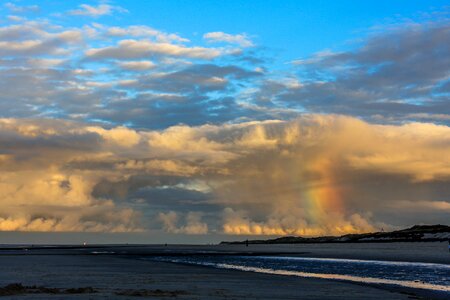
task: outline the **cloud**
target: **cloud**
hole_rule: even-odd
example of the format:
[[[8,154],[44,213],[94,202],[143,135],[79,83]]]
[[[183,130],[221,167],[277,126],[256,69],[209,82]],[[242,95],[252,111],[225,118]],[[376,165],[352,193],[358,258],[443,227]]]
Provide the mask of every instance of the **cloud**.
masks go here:
[[[268,220],[260,222],[253,221],[243,212],[235,211],[229,207],[224,210],[224,218],[223,231],[225,234],[238,235],[270,235],[283,236],[288,235],[307,236],[336,235],[340,235],[352,233],[369,232],[378,230],[359,214],[350,215],[347,220],[340,218],[334,219],[333,222],[325,226],[317,226],[309,224],[303,219],[298,219],[294,216],[280,217],[282,218],[270,217]]]
[[[222,47],[208,47],[191,42],[187,38],[176,33],[162,31],[146,25],[118,26],[111,27],[96,23],[75,27],[62,26],[50,19],[22,20],[0,28],[0,89],[0,117],[56,117],[88,122],[95,120],[118,126],[122,125],[146,128],[163,128],[179,124],[197,125],[272,119],[293,119],[298,112],[313,113],[335,113],[361,117],[370,122],[396,124],[411,121],[423,121],[449,125],[448,89],[448,22],[438,21],[385,28],[370,35],[347,51],[322,51],[311,57],[299,60],[293,68],[282,73],[272,70],[269,58],[261,59],[265,52],[257,48],[233,49],[229,44]],[[249,39],[245,34],[232,35],[218,31],[204,34],[207,40],[227,40],[231,43]],[[379,45],[397,45],[383,48]]]
[[[155,68],[155,64],[151,61],[147,61],[143,60],[145,61],[137,61],[121,62],[120,61],[119,66],[126,70],[137,71],[142,71],[151,69]]]
[[[209,233],[278,235],[285,234],[315,235],[324,234],[341,234],[410,225],[410,216],[415,215],[414,222],[426,221],[443,222],[448,218],[448,184],[450,173],[447,151],[450,145],[450,130],[448,126],[425,123],[410,123],[402,125],[375,125],[350,117],[335,115],[304,115],[292,121],[258,121],[236,124],[189,126],[176,126],[162,130],[136,130],[124,127],[107,128],[60,120],[1,119],[0,124],[1,161],[0,192],[0,225],[3,230],[86,231],[134,231],[163,229],[168,232],[182,234],[204,234]],[[399,207],[408,207],[409,215],[403,217],[395,214]]]
[[[208,234],[208,228],[207,224],[201,222],[201,214],[196,213],[192,212],[188,213],[186,217],[186,225],[177,228],[178,216],[175,212],[172,211],[167,213],[160,213],[159,216],[160,219],[164,225],[164,230],[170,233],[183,234]]]
[[[196,64],[175,72],[167,73],[156,73],[143,77],[139,78],[139,80],[129,84],[128,87],[133,87],[140,90],[149,90],[173,93],[205,92],[212,91],[222,91],[231,88],[230,80],[236,79],[241,83],[245,83],[245,81],[261,75],[260,73],[247,70],[233,65],[227,66],[219,66],[212,64]]]
[[[114,12],[118,12],[123,13],[129,12],[127,10],[119,6],[114,6],[107,4],[100,4],[97,6],[93,6],[86,4],[81,4],[80,6],[79,4],[79,9],[69,11],[69,14],[74,15],[80,15],[92,17],[96,18],[102,16],[106,15],[110,15]]]
[[[82,42],[83,38],[82,33],[78,30],[62,30],[58,32],[51,32],[47,29],[45,24],[38,23],[29,21],[19,24],[2,27],[0,27],[0,54],[5,58],[29,56],[33,57],[45,55],[54,55],[59,56],[67,54],[66,50],[70,47],[74,46]]]
[[[5,3],[4,6],[12,12],[15,13],[21,13],[34,12],[38,12],[40,9],[38,5],[19,6],[13,3],[9,2]]]
[[[246,34],[237,34],[235,35],[229,34],[222,32],[210,32],[203,35],[203,38],[210,42],[224,42],[233,44],[237,44],[243,47],[251,47],[255,45],[251,41]]]
[[[444,201],[410,201],[404,200],[406,201],[399,201],[391,206],[395,207],[393,208],[405,210],[416,211],[419,209],[423,211],[430,211],[434,212],[436,211],[445,213],[449,213],[450,211],[450,202]]]
[[[211,48],[185,44],[188,40],[173,33],[168,33],[145,26],[109,27],[95,23],[78,28],[69,28],[53,24],[48,20],[29,21],[25,20],[17,24],[0,27],[0,67],[0,87],[3,92],[0,96],[0,117],[51,117],[78,120],[96,120],[113,124],[151,128],[160,128],[180,124],[199,125],[205,123],[217,123],[242,118],[250,110],[238,104],[235,98],[243,87],[263,76],[263,72],[235,63],[240,55],[227,48]]]
[[[148,173],[161,175],[166,174],[176,174],[184,176],[194,175],[200,171],[198,166],[193,165],[186,162],[174,160],[162,159],[140,160],[133,159],[122,162],[117,163],[116,168],[126,170],[136,170],[144,173]]]
[[[39,170],[33,168],[30,170],[4,171],[0,181],[2,204],[2,210],[0,214],[0,231],[53,231],[66,232],[70,231],[77,232],[132,232],[141,231],[139,213],[129,208],[118,208],[111,200],[103,199],[95,199],[90,195],[95,182],[95,177],[75,172],[68,172],[55,167],[49,167]]]
[[[7,17],[9,21],[16,22],[21,22],[25,20],[25,19],[19,16],[15,15],[8,15],[8,17]]]
[[[400,126],[372,125],[347,117],[316,116],[300,118],[297,122],[285,123],[275,123],[249,128],[236,144],[249,151],[245,158],[238,159],[229,165],[229,173],[238,176],[238,180],[229,182],[218,190],[220,202],[229,208],[225,211],[223,228],[225,232],[236,234],[296,234],[307,235],[330,234],[342,234],[346,232],[362,232],[377,229],[398,223],[393,219],[384,220],[385,211],[382,207],[399,200],[397,192],[389,192],[391,183],[404,193],[407,189],[414,190],[428,190],[420,197],[426,197],[430,195],[431,182],[447,182],[449,177],[449,161],[434,159],[445,155],[449,134],[448,127],[428,124],[412,124]],[[382,157],[387,160],[373,160],[374,165],[366,164],[362,167],[354,163],[354,156],[364,159],[368,157]],[[397,160],[398,155],[410,152],[411,156],[407,155]],[[422,219],[417,210],[416,221]],[[380,186],[384,186],[383,192],[379,191]]]
[[[136,131],[123,127],[117,127],[112,129],[106,130],[100,127],[87,127],[87,132],[94,132],[98,134],[107,141],[112,143],[118,145],[125,147],[132,147],[139,143],[140,139],[139,135]]]
[[[123,59],[134,59],[165,55],[179,57],[183,57],[203,59],[212,59],[222,54],[220,50],[216,49],[200,47],[189,47],[167,43],[161,43],[144,40],[136,40],[131,39],[127,40],[122,40],[115,46],[100,48],[93,48],[86,51],[87,58],[92,59],[104,59],[108,58]]]
[[[146,37],[155,38],[157,41],[169,43],[170,42],[189,42],[189,40],[178,35],[173,33],[166,33],[147,26],[139,25],[140,26],[134,25],[136,26],[122,27],[111,27],[106,30],[105,35],[111,37],[122,37],[126,36],[139,37]]]
[[[11,153],[3,155],[2,172],[0,179],[0,197],[2,197],[0,219],[0,230],[15,231],[38,231],[113,232],[133,232],[143,230],[139,223],[140,213],[130,208],[121,208],[109,199],[97,199],[92,196],[92,191],[100,177],[96,174],[73,169],[64,168],[64,164],[74,159],[89,156],[97,156],[92,145],[98,144],[86,130],[83,135],[76,133],[78,127],[70,123],[58,122],[60,128],[54,128],[55,122],[27,122],[8,119],[0,121],[2,147],[2,152]],[[34,157],[28,157],[26,147],[31,147],[35,153]],[[68,128],[74,131],[68,133]]]
[[[205,41],[226,43],[218,47],[207,47],[178,34],[141,25],[109,27],[98,23],[69,27],[50,19],[11,18],[14,23],[0,27],[0,196],[0,229],[30,231],[82,231],[127,232],[158,230],[181,234],[299,234],[303,235],[338,234],[404,226],[419,222],[445,223],[448,219],[450,164],[447,153],[450,146],[449,115],[448,23],[439,21],[385,29],[372,34],[349,50],[321,52],[292,64],[281,73],[272,69],[275,63],[244,34],[232,35],[221,32],[211,32],[204,35]],[[79,13],[94,17],[112,13],[118,9],[106,4],[80,6]]]
[[[431,23],[413,24],[406,24],[376,32],[350,50],[339,52],[323,51],[312,57],[295,61],[299,72],[298,77],[302,87],[289,87],[282,81],[275,87],[272,80],[265,83],[255,96],[262,103],[268,99],[272,103],[283,103],[288,106],[312,112],[345,114],[364,117],[368,120],[377,121],[378,116],[383,116],[383,121],[400,122],[407,120],[418,120],[417,116],[427,115],[429,120],[438,120],[431,115],[449,114],[448,93],[440,92],[450,76],[448,65],[449,65],[450,49],[447,41],[450,40],[448,21],[436,21]],[[449,124],[446,120],[441,118],[439,122]]]

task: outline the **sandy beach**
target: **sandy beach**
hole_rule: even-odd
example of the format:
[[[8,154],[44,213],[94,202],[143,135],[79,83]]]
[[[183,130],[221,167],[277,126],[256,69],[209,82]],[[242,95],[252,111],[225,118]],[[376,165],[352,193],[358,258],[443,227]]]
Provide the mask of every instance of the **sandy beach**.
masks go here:
[[[11,295],[2,298],[53,299],[129,299],[139,297],[148,297],[162,299],[175,297],[181,299],[344,299],[408,299],[407,295],[359,285],[331,281],[279,276],[173,264],[142,261],[108,256],[81,256],[77,255],[39,256],[0,256],[0,262],[2,269],[0,276],[0,286],[5,286],[12,283],[21,283],[24,287],[39,286],[47,288],[71,289],[78,288],[87,289],[89,293],[71,294],[60,291],[56,293],[43,293]]]
[[[331,245],[327,248],[319,245],[301,245],[251,246],[244,249],[233,246],[142,246],[69,249],[38,249],[1,251],[0,262],[2,269],[0,273],[0,295],[4,299],[116,299],[130,299],[141,298],[164,299],[168,298],[187,299],[412,299],[428,299],[437,296],[404,288],[372,286],[338,281],[266,274],[212,268],[142,260],[142,256],[159,253],[163,250],[178,253],[198,253],[204,251],[231,252],[236,251],[262,253],[278,253],[282,250],[301,256],[325,256],[327,251],[333,251],[335,257],[347,257],[354,253],[364,253],[364,247],[372,249],[373,253],[366,249],[366,255],[372,259],[391,258],[391,260],[415,256],[422,261],[444,261],[446,256],[440,254],[443,243],[422,243],[406,245],[381,244],[371,245]],[[116,254],[123,251],[122,255],[108,255],[112,249]],[[98,252],[98,255],[87,255],[92,252]],[[375,248],[384,247],[384,251]],[[405,249],[414,249],[409,252]]]

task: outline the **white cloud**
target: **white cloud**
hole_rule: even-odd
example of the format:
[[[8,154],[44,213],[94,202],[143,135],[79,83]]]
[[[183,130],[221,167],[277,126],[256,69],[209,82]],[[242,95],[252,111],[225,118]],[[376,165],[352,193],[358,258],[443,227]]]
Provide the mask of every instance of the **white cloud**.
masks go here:
[[[203,35],[203,38],[209,41],[210,42],[224,42],[233,44],[237,44],[243,47],[251,47],[255,45],[251,41],[246,34],[238,34],[234,35],[222,32],[210,32]]]
[[[101,48],[93,48],[86,51],[85,53],[88,58],[95,59],[113,58],[120,59],[133,59],[149,57],[157,55],[163,55],[181,57],[185,57],[203,59],[211,59],[223,54],[220,50],[212,48],[196,47],[189,47],[167,43],[159,43],[146,40],[131,40],[121,40],[117,46],[113,46]]]
[[[44,69],[56,67],[64,63],[66,61],[62,59],[50,59],[40,58],[36,58],[34,59],[30,59],[28,60],[28,64],[34,68],[44,68]]]
[[[137,37],[151,37],[155,38],[158,42],[189,42],[189,39],[183,38],[176,34],[171,33],[171,34],[160,31],[147,26],[131,26],[127,27],[108,27],[105,33],[107,36],[118,37],[128,36]]]
[[[25,20],[25,18],[15,15],[10,15],[7,17],[9,21],[16,22],[20,22]]]
[[[12,12],[15,13],[35,12],[39,11],[40,7],[37,5],[19,6],[13,3],[9,2],[3,5]]]
[[[93,6],[86,4],[81,4],[80,6],[79,4],[79,9],[69,11],[69,14],[74,15],[83,15],[93,17],[99,17],[105,15],[110,15],[115,11],[122,13],[128,12],[127,10],[123,8],[118,6],[114,6],[106,4],[100,4],[97,6]]]
[[[74,29],[66,30],[62,30],[58,32],[52,32],[50,28],[43,23],[35,22],[30,21],[15,25],[0,27],[0,54],[5,56],[36,55],[58,55],[67,54],[66,50],[69,46],[73,46],[78,44],[84,39],[81,31]]]
[[[143,61],[133,61],[123,62],[119,62],[119,66],[126,70],[139,71],[149,70],[155,68],[156,64],[151,61],[141,60]]]

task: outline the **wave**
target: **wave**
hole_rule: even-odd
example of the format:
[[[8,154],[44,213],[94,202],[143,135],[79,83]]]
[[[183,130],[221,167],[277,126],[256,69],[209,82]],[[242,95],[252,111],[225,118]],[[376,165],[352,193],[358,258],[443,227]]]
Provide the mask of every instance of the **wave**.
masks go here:
[[[305,261],[329,262],[344,263],[352,263],[367,264],[371,264],[391,266],[402,266],[419,267],[423,267],[436,268],[436,267],[450,270],[450,265],[446,264],[430,263],[415,262],[393,261],[366,260],[356,259],[352,259],[320,258],[298,257],[276,256],[259,256],[259,258],[269,259],[274,260],[282,260]]]
[[[220,268],[229,269],[233,269],[242,271],[262,273],[271,274],[303,277],[314,278],[327,279],[340,280],[364,283],[373,284],[384,284],[404,286],[403,287],[424,289],[437,291],[450,292],[450,286],[436,285],[418,281],[407,281],[387,279],[368,277],[363,277],[348,275],[335,274],[313,273],[295,271],[281,270],[277,270],[266,268],[244,266],[227,264],[216,264],[216,267]]]
[[[227,258],[223,257],[220,261],[209,261],[206,257],[200,260],[197,258],[164,257],[157,260],[206,266],[225,269],[231,269],[250,272],[290,276],[336,280],[371,284],[394,285],[410,288],[429,290],[450,293],[450,286],[428,282],[421,280],[410,280],[374,277],[368,276],[358,276],[358,274],[346,274],[311,272],[303,270],[289,270],[278,267],[273,268],[269,267],[248,265],[257,261],[261,263],[281,261],[291,262],[295,261],[301,263],[301,262],[332,263],[347,264],[347,266],[353,264],[365,264],[365,270],[370,266],[403,267],[419,270],[422,268],[426,268],[436,276],[446,276],[447,270],[450,270],[450,265],[430,263],[391,261],[380,261],[368,260],[346,259],[322,258],[286,257],[257,256],[259,257],[237,257],[238,260],[226,262]],[[435,270],[440,270],[440,275],[435,274]],[[447,283],[444,279],[441,283]],[[421,278],[422,276],[416,277]]]

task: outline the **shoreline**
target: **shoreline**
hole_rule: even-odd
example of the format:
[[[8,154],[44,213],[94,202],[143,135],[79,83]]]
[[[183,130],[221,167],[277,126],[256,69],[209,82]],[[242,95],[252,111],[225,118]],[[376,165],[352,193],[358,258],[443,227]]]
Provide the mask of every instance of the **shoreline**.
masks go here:
[[[335,282],[345,284],[355,285],[363,287],[368,287],[403,295],[407,295],[410,300],[412,296],[415,299],[448,299],[449,293],[440,291],[426,290],[428,289],[412,288],[406,287],[393,284],[369,283],[340,279],[315,278],[313,277],[293,275],[286,275],[270,273],[261,273],[254,271],[247,271],[235,269],[220,268],[215,266],[197,265],[187,263],[177,262],[164,262],[169,264],[180,265],[188,267],[193,266],[203,268],[213,269],[218,270],[225,271],[249,273],[256,274],[265,274],[271,276],[282,277],[301,278],[299,279],[317,280],[327,282]]]
[[[253,272],[182,263],[160,262],[148,259],[162,254],[171,255],[263,255],[324,258],[363,259],[394,261],[410,261],[418,263],[442,263],[450,266],[450,256],[448,252],[443,252],[443,243],[426,243],[412,249],[409,244],[399,243],[395,245],[387,245],[375,247],[371,245],[360,245],[356,247],[346,247],[342,245],[324,248],[322,244],[312,245],[251,245],[247,247],[240,245],[216,245],[212,246],[194,245],[99,245],[59,247],[43,247],[26,250],[22,248],[5,250],[0,250],[0,264],[4,268],[0,274],[0,297],[3,289],[9,284],[17,284],[10,287],[24,298],[41,294],[46,296],[41,299],[64,296],[64,299],[88,299],[93,296],[100,299],[130,299],[130,297],[155,297],[160,300],[171,296],[180,299],[296,299],[300,298],[313,299],[412,299],[448,299],[448,293],[386,284],[376,284],[334,279],[315,278]]]
[[[100,299],[129,299],[129,297],[145,297],[150,296],[162,299],[175,296],[179,299],[301,299],[406,299],[410,296],[419,296],[402,289],[391,290],[373,286],[330,280],[297,277],[218,269],[204,266],[197,266],[145,261],[132,258],[105,256],[78,256],[64,255],[56,256],[46,255],[38,256],[17,255],[13,256],[0,256],[0,262],[4,268],[0,275],[0,287],[4,287],[10,284],[21,284],[27,292],[34,288],[47,298],[57,298],[64,294],[64,299],[88,299],[93,297]],[[26,293],[17,295],[25,298],[36,294]],[[69,290],[76,291],[89,291],[71,294],[65,292]]]

